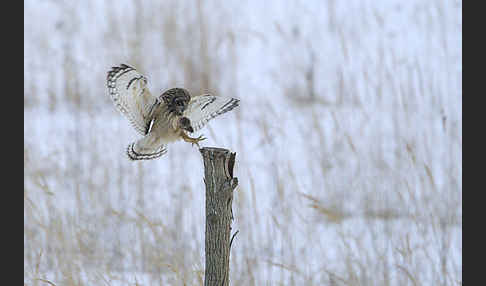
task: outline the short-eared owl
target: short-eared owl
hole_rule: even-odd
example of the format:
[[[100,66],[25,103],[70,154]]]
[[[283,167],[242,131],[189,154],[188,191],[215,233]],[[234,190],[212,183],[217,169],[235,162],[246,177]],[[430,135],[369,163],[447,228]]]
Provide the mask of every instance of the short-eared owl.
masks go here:
[[[192,96],[184,88],[172,88],[162,93],[158,98],[152,95],[147,88],[147,79],[134,68],[122,63],[119,67],[113,67],[107,74],[107,85],[110,96],[118,110],[127,117],[133,127],[144,137],[128,145],[127,154],[131,160],[145,160],[158,158],[166,153],[166,147],[168,143],[180,139],[199,146],[198,142],[205,139],[202,135],[194,139],[189,137],[186,132],[192,133],[200,129],[211,119],[235,108],[239,103],[238,99],[207,94]]]

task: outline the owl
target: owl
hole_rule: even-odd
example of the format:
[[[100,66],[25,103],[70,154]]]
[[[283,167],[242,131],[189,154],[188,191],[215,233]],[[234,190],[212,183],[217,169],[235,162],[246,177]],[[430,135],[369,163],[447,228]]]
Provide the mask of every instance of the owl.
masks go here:
[[[107,82],[108,94],[117,108],[129,121],[142,138],[128,145],[126,152],[130,160],[147,160],[159,158],[167,152],[167,144],[181,139],[199,147],[199,142],[205,139],[202,135],[196,138],[190,137],[188,134],[199,130],[210,120],[239,106],[239,100],[234,98],[204,94],[196,96],[191,96],[188,91],[182,88],[172,88],[164,92],[158,97],[153,96],[147,88],[147,78],[139,73],[136,69],[125,64],[119,66],[114,67],[107,73]]]

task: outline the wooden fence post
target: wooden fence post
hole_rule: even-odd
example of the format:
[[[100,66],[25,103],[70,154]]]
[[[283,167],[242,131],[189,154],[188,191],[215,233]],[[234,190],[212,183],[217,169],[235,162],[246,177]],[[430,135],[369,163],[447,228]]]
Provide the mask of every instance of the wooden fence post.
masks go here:
[[[209,147],[200,148],[204,163],[204,172],[205,176],[204,180],[206,188],[206,212],[205,247],[205,273],[204,286],[212,285],[225,286],[229,285],[229,260],[231,243],[230,239],[231,225],[233,218],[232,209],[233,191],[238,184],[238,179],[233,177],[233,170],[236,153],[232,153],[226,149]]]

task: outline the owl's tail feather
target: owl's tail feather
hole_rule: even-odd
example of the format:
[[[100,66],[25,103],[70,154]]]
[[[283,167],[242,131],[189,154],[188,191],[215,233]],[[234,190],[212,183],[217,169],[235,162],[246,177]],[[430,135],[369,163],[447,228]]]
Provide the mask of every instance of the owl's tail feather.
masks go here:
[[[167,151],[164,147],[164,146],[159,147],[156,152],[149,153],[145,153],[139,152],[135,150],[134,146],[136,142],[129,144],[126,151],[129,159],[132,160],[149,160],[158,158],[165,154]]]

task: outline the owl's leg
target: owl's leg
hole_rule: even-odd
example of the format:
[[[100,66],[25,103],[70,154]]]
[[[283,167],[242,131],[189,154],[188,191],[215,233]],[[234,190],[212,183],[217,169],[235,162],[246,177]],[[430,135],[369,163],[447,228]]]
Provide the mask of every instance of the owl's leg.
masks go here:
[[[189,137],[183,130],[180,134],[182,138],[185,142],[188,142],[192,144],[192,145],[196,144],[200,149],[200,147],[198,142],[207,139],[202,135],[196,138]]]

